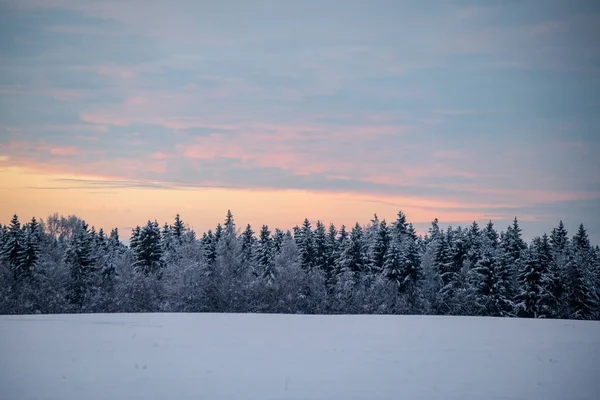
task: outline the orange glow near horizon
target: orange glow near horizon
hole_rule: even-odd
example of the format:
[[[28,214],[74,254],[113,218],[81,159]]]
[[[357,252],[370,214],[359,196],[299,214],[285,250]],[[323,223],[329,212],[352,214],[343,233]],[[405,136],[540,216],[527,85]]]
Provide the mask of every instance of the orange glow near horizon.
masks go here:
[[[177,212],[198,234],[211,229],[224,219],[226,211],[230,208],[240,229],[250,222],[256,232],[262,224],[266,224],[273,230],[277,227],[285,230],[301,224],[306,216],[313,222],[320,220],[327,224],[332,221],[338,228],[343,224],[350,228],[357,222],[365,225],[376,212],[381,220],[394,221],[398,211],[402,210],[412,223],[427,223],[438,217],[442,221],[469,221],[481,219],[481,215],[474,212],[443,209],[457,205],[448,202],[406,197],[380,196],[375,197],[356,193],[336,193],[298,190],[202,188],[182,189],[125,187],[123,188],[85,187],[65,180],[83,177],[66,174],[45,174],[20,168],[0,168],[0,179],[3,183],[0,205],[1,212],[0,223],[6,224],[15,212],[23,222],[32,217],[44,218],[55,212],[64,215],[74,214],[86,220],[90,225],[107,230],[116,227],[123,229],[143,224],[148,220],[157,220],[161,223],[171,222]],[[90,180],[106,181],[105,178],[89,176]]]

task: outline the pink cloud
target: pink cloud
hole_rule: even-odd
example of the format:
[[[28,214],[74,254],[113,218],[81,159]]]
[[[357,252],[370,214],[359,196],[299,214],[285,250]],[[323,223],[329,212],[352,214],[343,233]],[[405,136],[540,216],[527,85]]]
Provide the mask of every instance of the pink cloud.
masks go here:
[[[170,158],[170,156],[164,153],[160,152],[154,152],[149,158],[156,159],[160,160]]]
[[[58,147],[52,148],[50,149],[50,153],[54,155],[64,156],[80,154],[77,148],[73,146],[68,146],[70,147]]]

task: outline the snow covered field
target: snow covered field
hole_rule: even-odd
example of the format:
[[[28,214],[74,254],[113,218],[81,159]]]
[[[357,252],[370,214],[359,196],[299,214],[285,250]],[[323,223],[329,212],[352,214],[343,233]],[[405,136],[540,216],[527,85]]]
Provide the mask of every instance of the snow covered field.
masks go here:
[[[420,399],[496,399],[557,400],[600,399],[600,323],[550,320],[404,316],[325,316],[202,314],[98,314],[86,315],[0,316],[0,399],[64,399],[69,400],[120,399]]]

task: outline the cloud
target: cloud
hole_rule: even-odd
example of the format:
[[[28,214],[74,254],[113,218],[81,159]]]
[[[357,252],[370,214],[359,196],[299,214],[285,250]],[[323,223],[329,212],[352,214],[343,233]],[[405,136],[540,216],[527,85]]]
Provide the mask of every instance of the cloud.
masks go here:
[[[359,196],[389,208],[405,202],[424,217],[440,206],[456,219],[488,215],[506,218],[516,206],[539,220],[559,212],[571,216],[560,204],[598,203],[599,182],[590,172],[598,169],[597,110],[599,44],[595,43],[599,9],[580,1],[566,7],[553,0],[543,7],[525,2],[448,1],[432,6],[387,2],[365,5],[362,1],[286,3],[259,0],[251,4],[207,4],[186,0],[170,5],[154,0],[108,1],[43,0],[1,1],[0,22],[7,33],[0,40],[4,55],[0,63],[1,165],[115,181],[153,183],[179,190],[215,185],[246,190],[297,190],[339,196],[349,193],[353,208]],[[593,208],[585,205],[577,215],[588,215]]]
[[[62,156],[66,156],[79,154],[79,152],[76,147],[72,146],[68,147],[63,147],[51,148],[49,152],[53,155]]]

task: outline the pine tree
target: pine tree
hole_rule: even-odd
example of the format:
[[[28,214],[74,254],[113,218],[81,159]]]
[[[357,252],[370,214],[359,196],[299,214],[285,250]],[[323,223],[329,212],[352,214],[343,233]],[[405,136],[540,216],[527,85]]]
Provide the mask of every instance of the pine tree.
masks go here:
[[[162,229],[160,237],[160,241],[162,250],[163,259],[167,262],[175,258],[177,251],[176,244],[178,239],[175,236],[174,232],[172,228],[169,224],[165,222]]]
[[[278,228],[276,228],[273,237],[273,241],[274,253],[277,254],[281,253],[282,247],[284,240],[284,234],[282,230]]]
[[[221,238],[217,241],[217,261],[220,266],[221,270],[228,270],[235,274],[239,273],[240,261],[240,250],[237,237],[236,225],[232,214],[230,210],[228,210],[223,227]]]
[[[120,245],[121,244],[119,236],[118,228],[114,228],[113,230],[112,228],[109,238],[109,242],[112,241],[114,246],[116,247]]]
[[[69,301],[79,310],[83,310],[87,301],[91,296],[91,292],[94,287],[96,269],[95,265],[96,261],[93,254],[93,237],[90,232],[88,226],[85,222],[81,222],[79,226],[75,227],[71,235],[65,255],[65,261],[70,268],[71,275],[71,279],[69,291]]]
[[[135,260],[133,264],[136,271],[146,275],[155,274],[159,280],[162,275],[162,269],[164,265],[163,256],[163,251],[161,243],[161,232],[158,224],[155,220],[154,222],[148,221],[147,223],[140,231],[138,242],[134,249]]]
[[[336,260],[339,254],[338,249],[339,249],[338,244],[337,238],[338,232],[333,223],[330,223],[327,234],[326,239],[326,248],[325,252],[326,262],[325,270],[326,278],[326,282],[327,286],[331,289],[335,279],[335,272]]]
[[[566,230],[562,221],[560,221],[558,227],[552,230],[550,238],[550,245],[552,252],[553,263],[552,263],[551,268],[558,279],[554,293],[555,296],[561,304],[561,313],[564,317],[567,300],[566,297],[566,288],[565,283],[567,279],[565,275],[569,264],[571,260],[570,247],[570,243],[567,230]]]
[[[566,230],[562,220],[559,223],[558,227],[553,229],[551,233],[550,239],[550,243],[552,248],[554,252],[558,253],[559,252],[564,252],[567,250],[569,242],[567,229]]]
[[[241,237],[240,252],[241,250],[241,264],[242,268],[252,268],[251,263],[254,258],[254,254],[256,238],[254,236],[254,232],[252,229],[250,224],[247,224],[246,228],[242,234]]]
[[[8,231],[5,235],[5,243],[2,250],[2,260],[6,262],[13,273],[14,280],[18,280],[27,274],[23,271],[21,261],[21,255],[23,254],[24,244],[24,240],[20,222],[17,215],[14,215],[9,226]]]
[[[466,235],[467,257],[472,267],[476,264],[481,257],[482,247],[482,233],[476,221],[473,222]]]
[[[392,237],[396,240],[397,244],[400,244],[404,238],[408,233],[408,227],[406,215],[400,210],[397,215],[397,220],[392,223],[391,227],[391,231]]]
[[[380,228],[381,223],[376,213],[373,217],[368,225],[365,230],[365,240],[367,252],[366,253],[367,260],[366,261],[366,266],[368,270],[374,271],[376,270],[374,258],[375,246]],[[380,268],[379,272],[382,270]]]
[[[339,266],[338,271],[342,273],[349,272],[355,275],[365,271],[366,261],[366,254],[363,233],[361,226],[357,223],[356,223],[350,234],[350,238],[345,241],[342,247],[342,251],[338,260]]]
[[[490,220],[486,226],[483,232],[484,235],[487,239],[489,244],[495,249],[498,247],[499,240],[499,236],[497,231],[496,230],[492,221]]]
[[[503,242],[501,243],[508,262],[511,263],[514,269],[518,271],[518,263],[522,256],[522,252],[527,249],[527,245],[522,238],[522,231],[519,225],[516,217],[514,217],[513,225],[508,227],[506,233],[505,233]]]
[[[19,261],[21,272],[21,277],[31,277],[38,264],[39,256],[40,228],[35,217],[33,217],[30,223],[24,227],[24,245],[19,256]]]
[[[379,224],[379,229],[374,240],[372,251],[372,270],[377,272],[379,271],[383,271],[386,257],[390,244],[392,238],[391,236],[385,220],[384,220]]]
[[[556,300],[552,295],[552,285],[556,279],[551,273],[549,266],[551,262],[551,255],[549,241],[546,234],[543,238],[537,237],[533,239],[532,244],[524,259],[523,267],[519,273],[520,292],[516,298],[517,302],[516,306],[518,315],[523,317],[544,318],[552,317],[552,311],[556,306]]]
[[[130,242],[129,246],[131,250],[135,252],[136,249],[139,244],[141,230],[140,226],[136,226],[136,228],[132,229],[132,233],[130,238]]]
[[[384,258],[383,269],[383,273],[390,281],[394,282],[400,291],[400,289],[403,282],[402,272],[403,268],[402,257],[399,246],[396,241],[392,241],[388,247]]]
[[[218,223],[215,230],[214,235],[215,246],[216,246],[222,237],[224,232],[223,227],[220,223]]]
[[[419,252],[419,247],[416,241],[412,237],[408,237],[403,243],[401,247],[401,259],[402,265],[401,274],[402,278],[401,287],[401,291],[408,294],[413,306],[415,305],[414,302],[421,294],[417,293],[419,281],[422,279],[423,273],[421,267],[421,262]]]
[[[318,270],[326,272],[328,267],[328,256],[327,239],[326,230],[324,225],[321,221],[317,221],[315,230],[313,234],[314,258],[314,265]]]
[[[211,229],[209,229],[207,233],[204,234],[202,239],[203,253],[204,259],[210,270],[214,267],[216,260],[217,253],[216,252],[216,244],[217,240]]]
[[[587,232],[582,223],[572,240],[573,256],[568,264],[566,273],[568,304],[570,311],[570,317],[576,319],[591,319],[595,314],[598,307],[598,293],[596,287],[597,276],[595,276],[594,253],[588,238]]]
[[[175,220],[173,226],[171,227],[173,236],[177,244],[181,245],[183,235],[185,232],[185,226],[183,222],[180,218],[180,214],[176,214]]]
[[[438,299],[438,310],[444,313],[449,313],[453,308],[453,304],[456,288],[456,283],[458,279],[458,270],[455,269],[455,265],[452,258],[452,248],[450,242],[451,238],[448,234],[444,234],[440,233],[433,235],[435,242],[437,242],[437,246],[434,258],[434,265],[440,280],[440,289]]]
[[[439,227],[439,222],[438,218],[435,218],[432,222],[428,232],[428,241],[433,241],[437,240],[441,233],[442,233]]]
[[[268,286],[272,285],[275,280],[276,274],[273,250],[273,241],[270,235],[271,235],[267,225],[263,225],[260,232],[257,246],[256,261],[260,276],[262,276]]]
[[[310,271],[314,268],[315,264],[315,257],[314,240],[313,233],[311,229],[311,225],[309,220],[306,217],[300,230],[299,228],[297,243],[298,247],[299,257],[300,264],[305,271]]]

